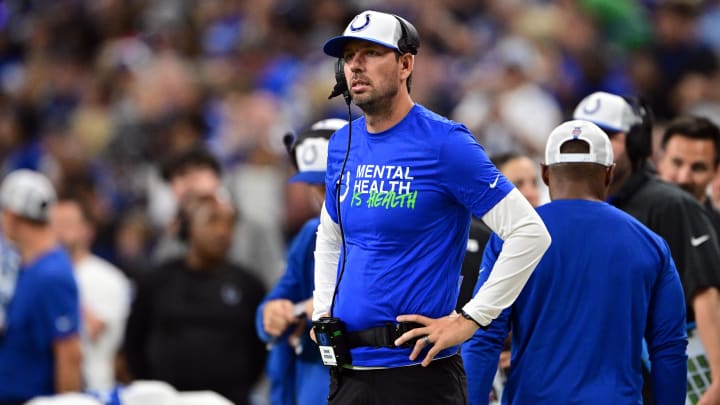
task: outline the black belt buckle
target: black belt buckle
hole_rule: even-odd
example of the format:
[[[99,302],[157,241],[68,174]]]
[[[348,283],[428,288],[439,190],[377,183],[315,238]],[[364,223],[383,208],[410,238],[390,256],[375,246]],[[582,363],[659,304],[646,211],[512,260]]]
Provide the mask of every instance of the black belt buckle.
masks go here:
[[[419,323],[413,322],[401,322],[396,324],[395,329],[395,333],[396,337],[393,341],[401,336],[405,333],[409,331],[417,328],[424,327],[424,325]],[[418,336],[407,341],[399,346],[405,348],[412,348],[415,344],[418,339],[422,338],[422,336]]]

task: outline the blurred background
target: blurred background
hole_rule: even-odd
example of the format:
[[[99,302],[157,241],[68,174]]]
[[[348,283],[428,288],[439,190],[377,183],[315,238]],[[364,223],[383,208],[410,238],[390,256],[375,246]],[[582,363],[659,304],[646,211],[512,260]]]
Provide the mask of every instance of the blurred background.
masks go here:
[[[597,90],[644,97],[650,102],[659,125],[684,112],[700,113],[720,123],[720,80],[717,60],[720,50],[720,1],[714,0],[437,0],[17,0],[0,1],[0,176],[19,168],[35,169],[48,175],[59,189],[83,196],[89,205],[96,232],[92,252],[114,263],[133,280],[152,267],[151,252],[178,209],[160,169],[163,163],[185,151],[204,145],[221,162],[223,181],[244,220],[253,224],[253,238],[268,249],[256,263],[253,252],[244,252],[241,259],[258,273],[269,288],[282,273],[287,242],[318,209],[304,183],[286,183],[292,169],[281,139],[286,132],[297,131],[322,118],[347,116],[342,98],[326,100],[334,83],[333,60],[322,53],[323,41],[340,33],[357,12],[367,9],[397,13],[415,24],[422,38],[411,95],[416,102],[467,125],[491,155],[514,151],[539,159],[549,130],[571,115],[573,107],[585,96]],[[234,251],[243,251],[243,239],[239,237]]]
[[[90,201],[97,230],[93,250],[131,275],[143,271],[148,251],[174,213],[173,200],[157,169],[170,156],[203,143],[222,162],[224,179],[245,218],[258,224],[278,250],[315,210],[304,185],[285,183],[291,168],[281,141],[283,135],[324,117],[346,115],[342,99],[326,100],[333,84],[333,60],[321,52],[323,41],[341,32],[352,16],[362,9],[389,11],[405,16],[418,27],[422,42],[411,92],[415,101],[468,125],[491,155],[513,150],[538,157],[550,129],[563,120],[582,97],[596,90],[647,97],[660,124],[681,112],[696,111],[720,118],[720,81],[716,70],[720,43],[720,1],[683,0],[621,1],[611,0],[537,1],[523,0],[385,0],[381,1],[297,0],[8,0],[0,2],[0,175],[18,168],[36,169],[50,176],[60,190],[73,188]],[[269,268],[268,284],[282,271]]]

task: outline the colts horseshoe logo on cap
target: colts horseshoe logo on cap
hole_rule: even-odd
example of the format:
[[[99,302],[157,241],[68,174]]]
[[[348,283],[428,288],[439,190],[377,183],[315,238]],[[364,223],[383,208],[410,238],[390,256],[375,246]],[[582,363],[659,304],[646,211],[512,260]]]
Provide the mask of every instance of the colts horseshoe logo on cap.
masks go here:
[[[308,147],[304,148],[304,149],[301,156],[302,161],[307,165],[309,165],[315,162],[315,161],[318,157],[318,153],[315,145],[309,145]]]
[[[583,112],[589,115],[591,115],[599,111],[599,110],[601,106],[601,102],[600,98],[595,98],[595,104],[591,109],[588,102],[583,108]]]
[[[370,21],[370,15],[371,14],[367,13],[363,16],[365,16],[365,21],[361,26],[357,27],[354,25],[359,16],[360,15],[356,16],[350,24],[350,29],[352,32],[356,32],[360,31],[364,29],[369,25]]]

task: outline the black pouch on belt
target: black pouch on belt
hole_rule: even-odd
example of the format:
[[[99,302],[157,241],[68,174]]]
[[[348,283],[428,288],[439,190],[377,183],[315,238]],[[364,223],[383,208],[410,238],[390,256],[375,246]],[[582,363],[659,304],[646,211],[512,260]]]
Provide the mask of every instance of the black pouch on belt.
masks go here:
[[[319,347],[322,362],[325,366],[336,367],[340,367],[352,364],[345,325],[339,318],[331,317],[320,317],[317,321],[313,321],[313,326]]]

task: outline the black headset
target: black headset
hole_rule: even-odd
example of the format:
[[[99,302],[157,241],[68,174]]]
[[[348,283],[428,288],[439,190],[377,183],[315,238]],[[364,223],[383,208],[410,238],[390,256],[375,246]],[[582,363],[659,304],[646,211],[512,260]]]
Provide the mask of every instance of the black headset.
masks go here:
[[[401,32],[401,36],[397,44],[398,49],[401,54],[409,53],[413,55],[417,55],[420,44],[419,34],[416,29],[411,23],[399,16],[393,15],[400,24]],[[335,65],[335,77],[336,83],[328,99],[331,99],[342,94],[347,104],[351,103],[351,96],[347,85],[347,81],[344,72],[344,62],[343,58],[338,58]]]
[[[652,137],[653,115],[649,106],[643,99],[635,97],[623,97],[626,102],[630,105],[634,115],[638,118],[640,122],[633,124],[627,132],[626,141],[626,150],[629,158],[634,168],[636,168],[643,165],[646,159],[650,157],[652,153]]]

